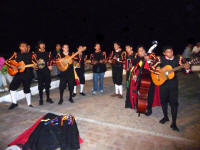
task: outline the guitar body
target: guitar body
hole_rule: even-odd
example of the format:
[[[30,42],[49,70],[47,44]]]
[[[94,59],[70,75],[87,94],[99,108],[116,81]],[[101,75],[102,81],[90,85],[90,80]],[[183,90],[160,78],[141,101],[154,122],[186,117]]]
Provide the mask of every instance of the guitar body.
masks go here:
[[[68,54],[66,57],[65,55],[65,57],[60,59],[56,61],[57,68],[62,72],[66,71],[68,69],[69,65],[73,63],[73,61]]]
[[[162,85],[166,80],[169,80],[174,78],[175,74],[176,73],[172,72],[167,75],[165,75],[165,72],[169,71],[173,69],[172,66],[168,65],[165,66],[159,70],[160,72],[160,74],[158,75],[154,73],[151,73],[151,77],[154,84],[158,86]]]
[[[20,63],[19,61],[17,68],[18,66],[18,71],[21,73],[25,71],[25,64],[22,60]]]
[[[19,62],[14,61],[16,60],[12,60],[11,59],[10,64],[15,67],[8,67],[8,73],[12,76],[16,75],[18,72],[24,72],[25,68],[25,63],[23,61]]]
[[[146,73],[142,73],[140,87],[138,97],[137,108],[137,112],[140,113],[146,113],[146,110],[148,102],[147,103],[148,97],[148,93],[151,81],[150,80],[150,73],[148,72],[144,72]]]
[[[9,67],[8,68],[8,73],[12,76],[16,75],[18,73],[18,69],[16,67],[16,69]],[[10,63],[11,65],[17,67],[17,63],[18,64],[15,60],[11,60]]]

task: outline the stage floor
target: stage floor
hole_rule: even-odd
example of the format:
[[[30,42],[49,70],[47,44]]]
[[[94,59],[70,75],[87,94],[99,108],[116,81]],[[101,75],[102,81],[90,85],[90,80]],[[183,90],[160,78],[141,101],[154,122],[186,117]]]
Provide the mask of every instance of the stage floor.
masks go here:
[[[51,97],[55,103],[53,104],[45,104],[42,106],[38,106],[39,95],[33,96],[32,102],[35,108],[28,108],[24,99],[19,102],[19,107],[13,110],[8,110],[9,103],[0,103],[0,150],[4,150],[9,142],[13,140],[36,121],[39,117],[48,112],[59,114],[64,113],[72,113],[76,118],[81,138],[83,138],[84,142],[81,146],[81,150],[161,150],[200,150],[200,80],[197,76],[197,74],[186,75],[180,72],[179,77],[179,110],[177,124],[180,129],[180,133],[170,130],[170,122],[162,125],[158,122],[162,117],[162,112],[160,107],[153,108],[153,113],[149,118],[142,114],[139,118],[137,114],[134,110],[124,108],[125,100],[125,85],[124,88],[124,99],[113,98],[109,95],[113,94],[114,89],[111,78],[105,78],[104,83],[104,94],[98,94],[94,97],[91,93],[92,85],[92,81],[86,81],[85,91],[88,96],[81,96],[77,95],[74,99],[75,103],[71,104],[68,100],[68,90],[65,91],[65,97],[63,105],[58,105],[57,103],[59,99],[59,93],[58,89],[51,90]],[[170,119],[171,121],[171,115],[169,115]]]

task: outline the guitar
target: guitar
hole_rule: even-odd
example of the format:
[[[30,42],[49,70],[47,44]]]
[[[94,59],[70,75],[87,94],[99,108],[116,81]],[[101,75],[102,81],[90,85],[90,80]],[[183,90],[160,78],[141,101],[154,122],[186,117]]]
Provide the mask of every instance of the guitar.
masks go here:
[[[77,68],[80,68],[80,63],[78,62],[74,62],[74,66]],[[91,60],[87,59],[89,60],[85,60],[84,64],[91,64]]]
[[[119,57],[117,53],[112,59],[109,59],[109,57],[107,62],[111,64],[112,65],[116,64],[117,63],[123,63],[123,61],[119,60],[121,59],[117,57]],[[122,51],[122,53],[123,53],[123,52]]]
[[[68,69],[69,65],[73,63],[73,58],[80,53],[86,50],[86,47],[84,47],[80,49],[75,53],[71,55],[73,56],[70,56],[68,55],[63,58],[60,58],[56,60],[56,65],[58,69],[62,72],[66,71]]]
[[[175,74],[174,72],[179,70],[185,67],[184,66],[184,65],[179,66],[174,68],[172,66],[168,65],[164,66],[164,67],[159,69],[158,72],[160,73],[156,74],[158,73],[151,73],[151,77],[154,84],[158,86],[162,85],[163,84],[168,80],[170,80],[174,78]],[[200,63],[200,57],[196,57],[198,58],[192,59],[192,60],[188,62],[191,66],[192,65]]]
[[[26,65],[23,61],[17,62],[14,60],[10,60],[9,63],[7,61],[6,64],[8,67],[8,73],[12,76],[13,76],[20,72],[20,73],[24,72],[26,68],[35,67],[33,66],[37,65],[39,69],[43,69],[45,67],[45,63],[43,59],[39,59],[37,63],[35,64],[28,64]]]

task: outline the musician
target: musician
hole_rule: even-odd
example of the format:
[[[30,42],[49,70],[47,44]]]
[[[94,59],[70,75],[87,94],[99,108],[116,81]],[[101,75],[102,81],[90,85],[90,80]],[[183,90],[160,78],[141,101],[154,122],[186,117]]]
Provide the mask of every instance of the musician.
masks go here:
[[[35,56],[36,61],[40,60],[44,60],[45,64],[45,67],[41,69],[37,69],[38,84],[39,96],[40,96],[39,105],[43,105],[43,91],[45,88],[46,95],[46,99],[47,97],[46,101],[51,104],[53,103],[52,99],[50,97],[50,91],[51,77],[50,70],[52,70],[51,61],[50,62],[51,54],[52,53],[47,52],[45,48],[45,43],[41,41],[39,41],[38,44],[38,50],[36,51],[34,56]]]
[[[114,51],[112,51],[109,58],[109,62],[111,63],[112,69],[112,76],[113,82],[115,86],[115,93],[110,96],[115,97],[123,98],[123,89],[122,85],[123,75],[123,64],[124,58],[122,50],[119,43],[115,42],[114,45]]]
[[[11,98],[12,103],[9,108],[9,109],[13,109],[18,106],[17,101],[17,92],[16,92],[18,88],[19,88],[22,83],[23,87],[23,91],[24,91],[27,104],[29,107],[33,107],[31,103],[31,96],[30,89],[31,83],[33,76],[33,69],[31,68],[26,68],[24,72],[21,73],[17,73],[14,77],[9,87]],[[32,53],[29,53],[27,48],[27,44],[26,42],[22,42],[19,44],[19,48],[20,52],[16,53],[16,51],[13,55],[7,62],[9,65],[11,60],[16,60],[14,61],[19,62],[23,61],[26,64],[32,64]],[[11,65],[11,68],[16,69],[16,67]],[[35,66],[34,66],[35,68],[37,67]]]
[[[102,92],[103,94],[103,82],[106,69],[106,52],[102,51],[101,49],[101,45],[98,43],[96,43],[94,47],[95,51],[90,55],[91,64],[93,65],[93,92],[91,92],[95,95],[96,95],[98,88],[101,94]],[[98,82],[99,80],[99,84],[98,86]]]
[[[80,83],[80,95],[85,96],[85,93],[83,92],[84,88],[85,80],[85,62],[87,58],[87,54],[86,56],[82,51],[80,54],[74,57],[74,64],[75,70],[78,76]],[[74,87],[73,96],[74,98],[76,95],[76,86],[77,88],[76,84]],[[84,47],[80,45],[77,49],[78,49],[78,50],[83,48]]]
[[[133,50],[133,47],[130,45],[126,45],[125,47],[126,51],[125,56],[125,64],[126,76],[126,80],[127,82],[129,76],[131,65],[132,67],[132,63],[134,59],[135,53]]]
[[[160,123],[163,124],[169,121],[168,114],[168,103],[170,104],[172,117],[172,122],[170,127],[174,130],[176,131],[180,131],[179,130],[176,124],[176,123],[178,108],[178,79],[176,74],[175,77],[173,79],[169,80],[168,80],[163,84],[160,87],[160,96],[162,107],[164,117],[160,120]],[[168,46],[163,49],[163,55],[160,59],[159,63],[156,63],[158,64],[154,66],[155,68],[159,66],[161,68],[167,65],[169,65],[173,67],[173,68],[183,64],[182,63],[182,57],[180,56],[174,56],[174,52],[172,47]],[[190,66],[187,62],[184,66],[184,68],[188,70]]]
[[[52,53],[52,57],[54,58],[58,57],[56,56],[62,52],[62,49],[61,44],[57,43],[55,48],[56,49],[51,52]]]
[[[140,83],[141,73],[142,71],[145,72],[153,71],[152,67],[151,67],[154,63],[156,58],[154,54],[153,53],[148,56],[145,49],[143,45],[139,45],[137,49],[137,53],[135,54],[131,69],[130,68],[130,73],[128,77],[127,84],[127,92],[125,104],[125,108],[135,108],[137,103],[138,89],[139,91]],[[151,85],[153,84],[151,81],[149,92],[153,90],[150,88],[154,88]],[[151,95],[152,97],[155,95],[149,94],[149,99]],[[141,68],[144,67],[144,69]],[[132,84],[133,83],[135,84]]]
[[[63,97],[64,91],[66,87],[67,83],[68,84],[69,94],[69,101],[72,103],[74,103],[72,96],[73,96],[74,82],[75,82],[74,71],[73,64],[69,64],[68,69],[63,72],[60,73],[60,82],[59,87],[60,95],[60,99],[58,103],[59,104],[61,105],[63,102]],[[66,56],[71,56],[71,54],[69,52],[69,46],[68,44],[64,44],[62,47],[62,52],[59,54],[58,54],[57,58],[58,60],[65,57]]]

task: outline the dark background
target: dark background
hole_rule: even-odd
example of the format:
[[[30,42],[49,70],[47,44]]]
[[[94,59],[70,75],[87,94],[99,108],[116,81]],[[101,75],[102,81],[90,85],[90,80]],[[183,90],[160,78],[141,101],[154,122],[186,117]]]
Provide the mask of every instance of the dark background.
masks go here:
[[[7,57],[14,51],[18,51],[18,45],[20,41],[26,41],[31,44],[33,51],[38,40],[44,40],[47,44],[47,50],[55,50],[55,43],[69,43],[73,52],[78,44],[84,44],[88,46],[88,54],[92,50],[95,42],[101,42],[103,45],[103,49],[108,52],[112,50],[112,45],[113,41],[118,41],[122,43],[122,48],[126,43],[131,43],[135,49],[138,44],[144,44],[147,48],[151,46],[152,40],[158,40],[160,46],[155,50],[159,54],[163,45],[172,45],[174,48],[176,53],[181,53],[186,45],[187,41],[196,41],[200,40],[200,0],[132,0],[128,1],[122,0],[69,0],[60,1],[62,0],[12,0],[1,0],[0,7],[0,47],[1,55]]]

